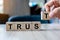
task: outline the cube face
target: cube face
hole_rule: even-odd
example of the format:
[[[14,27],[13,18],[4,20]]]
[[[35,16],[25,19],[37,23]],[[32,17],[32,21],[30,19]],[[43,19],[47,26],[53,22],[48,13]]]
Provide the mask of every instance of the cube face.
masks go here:
[[[22,22],[15,22],[15,31],[21,31],[25,29],[23,29],[24,27],[24,23]]]
[[[6,25],[6,30],[9,31],[35,31],[33,30],[37,31],[40,30],[41,23],[39,22],[7,22]]]
[[[6,25],[6,29],[7,31],[11,31],[15,30],[15,26],[13,22],[7,22]]]
[[[31,31],[31,22],[25,22],[24,24],[24,28],[25,30],[23,31]]]
[[[41,23],[39,22],[32,22],[32,26],[30,27],[32,27],[32,31],[40,31],[41,25]]]
[[[50,20],[49,13],[47,12],[41,12],[41,20]]]

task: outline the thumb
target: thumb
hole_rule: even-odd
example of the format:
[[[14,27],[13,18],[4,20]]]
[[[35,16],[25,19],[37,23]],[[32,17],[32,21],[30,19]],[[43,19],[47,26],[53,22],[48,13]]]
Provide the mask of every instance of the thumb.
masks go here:
[[[60,18],[60,7],[59,7],[57,8],[56,8],[52,11],[49,13],[49,17],[52,18],[56,17]]]

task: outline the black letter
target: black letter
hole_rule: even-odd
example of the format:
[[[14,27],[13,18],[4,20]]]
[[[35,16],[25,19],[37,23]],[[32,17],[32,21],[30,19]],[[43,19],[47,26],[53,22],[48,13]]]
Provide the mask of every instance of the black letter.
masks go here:
[[[36,27],[33,28],[38,29],[38,27],[39,29],[38,24],[33,25]]]
[[[30,24],[25,24],[26,29],[30,29]]]
[[[17,29],[19,29],[20,28],[21,30],[21,24],[17,24]]]
[[[11,28],[12,24],[9,24],[11,30]]]
[[[47,19],[47,17],[48,13],[45,13]]]

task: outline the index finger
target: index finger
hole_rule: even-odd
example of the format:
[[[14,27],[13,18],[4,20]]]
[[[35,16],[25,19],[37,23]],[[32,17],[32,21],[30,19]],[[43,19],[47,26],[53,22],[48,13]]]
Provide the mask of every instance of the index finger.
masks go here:
[[[46,11],[49,12],[50,12],[50,7],[53,6],[53,1],[52,0],[50,1],[45,4]]]

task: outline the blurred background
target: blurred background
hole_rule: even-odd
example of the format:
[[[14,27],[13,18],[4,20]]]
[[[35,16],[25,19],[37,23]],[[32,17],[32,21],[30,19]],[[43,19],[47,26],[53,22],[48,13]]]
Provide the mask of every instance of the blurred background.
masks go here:
[[[59,23],[59,20],[55,18],[50,20],[41,20],[41,14],[42,8],[43,8],[45,3],[49,1],[50,0],[0,0],[0,24],[5,24],[7,21],[39,21],[43,23]],[[37,18],[37,19],[36,20],[36,18]],[[28,20],[28,19],[29,19],[30,20]],[[54,21],[53,22],[53,20],[54,20]]]

